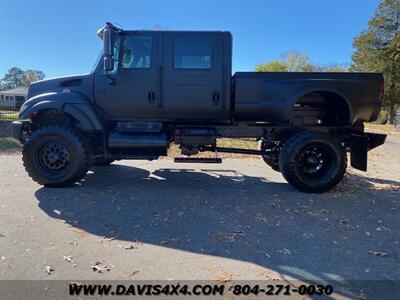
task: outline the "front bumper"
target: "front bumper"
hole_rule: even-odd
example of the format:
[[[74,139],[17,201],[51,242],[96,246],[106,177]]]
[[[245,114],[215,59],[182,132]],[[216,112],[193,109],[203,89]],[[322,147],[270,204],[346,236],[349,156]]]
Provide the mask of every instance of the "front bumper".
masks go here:
[[[22,121],[15,121],[13,122],[12,123],[12,134],[13,138],[17,139],[18,141],[22,141],[22,131],[23,125],[24,125]]]

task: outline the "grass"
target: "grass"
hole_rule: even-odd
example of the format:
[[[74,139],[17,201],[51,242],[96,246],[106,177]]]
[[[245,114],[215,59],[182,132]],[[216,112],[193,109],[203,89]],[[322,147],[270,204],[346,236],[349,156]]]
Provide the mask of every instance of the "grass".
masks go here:
[[[222,147],[227,147],[247,149],[253,149],[258,150],[259,148],[258,142],[254,139],[231,139],[223,138],[217,140],[217,146]],[[256,158],[259,156],[243,154],[227,153],[218,153],[218,157],[225,158]],[[178,145],[172,144],[171,145],[168,152],[168,158],[180,157],[184,155],[182,155]],[[212,157],[210,158],[216,157],[216,154],[212,152],[198,152],[200,153],[191,157]]]
[[[10,137],[4,137],[0,138],[0,153],[13,153],[18,152],[20,151],[22,147],[20,143],[14,139]]]
[[[17,120],[18,118],[18,111],[1,110],[0,108],[0,120]]]
[[[18,115],[6,115],[0,114],[0,120],[13,121],[18,120]]]
[[[222,147],[227,147],[238,148],[249,149],[258,150],[259,148],[258,142],[254,139],[232,139],[222,138],[217,141],[217,146]]]
[[[368,123],[364,123],[366,132],[367,131],[381,131],[387,133],[398,133],[400,132],[396,130],[394,125],[388,124],[382,124]]]

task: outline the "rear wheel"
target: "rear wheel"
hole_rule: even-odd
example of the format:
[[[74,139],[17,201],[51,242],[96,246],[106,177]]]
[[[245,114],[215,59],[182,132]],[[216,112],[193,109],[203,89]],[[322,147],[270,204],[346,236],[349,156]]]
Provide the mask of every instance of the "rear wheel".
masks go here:
[[[286,141],[282,148],[279,159],[280,170],[287,181],[299,190],[305,192],[319,193],[327,191],[339,183],[346,171],[347,163],[347,158],[345,150],[334,137],[324,134],[316,132],[304,131],[296,134]]]
[[[39,184],[52,187],[57,187],[70,185],[82,179],[90,168],[91,160],[90,148],[85,141],[84,138],[74,131],[63,127],[52,126],[43,127],[33,132],[24,145],[23,150],[23,160],[25,168],[31,178]]]

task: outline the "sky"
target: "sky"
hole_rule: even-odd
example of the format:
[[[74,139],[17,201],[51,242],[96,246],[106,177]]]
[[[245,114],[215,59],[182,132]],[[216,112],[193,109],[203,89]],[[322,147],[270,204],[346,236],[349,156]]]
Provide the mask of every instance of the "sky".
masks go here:
[[[188,0],[184,1],[154,0],[141,1],[135,0],[67,0],[0,0],[0,78],[10,67],[17,66],[23,69],[35,69],[44,71],[47,78],[52,77],[85,73],[91,70],[101,48],[101,42],[95,32],[108,21],[118,23],[125,29],[150,29],[158,27],[169,30],[222,30],[231,31],[233,35],[233,71],[252,71],[257,64],[282,57],[284,53],[295,50],[307,53],[315,64],[350,64],[353,50],[352,43],[353,37],[366,28],[368,22],[379,4],[378,0],[237,0]]]

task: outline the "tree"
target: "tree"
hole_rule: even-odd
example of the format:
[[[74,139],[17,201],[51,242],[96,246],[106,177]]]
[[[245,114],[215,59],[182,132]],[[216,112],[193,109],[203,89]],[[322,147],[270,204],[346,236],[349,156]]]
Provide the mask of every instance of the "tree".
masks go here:
[[[311,71],[315,68],[312,64],[307,54],[297,51],[292,51],[285,54],[282,59],[278,60],[273,60],[264,64],[260,64],[256,66],[255,70],[258,72],[268,72],[266,71],[273,72],[307,72]]]
[[[352,57],[353,63],[351,67],[352,71],[382,72],[384,74],[385,82],[384,110],[387,110],[390,124],[394,122],[395,110],[395,105],[400,103],[400,27],[399,23],[400,19],[400,0],[383,0],[378,7],[374,15],[368,23],[368,28],[354,38],[353,45],[355,49]]]
[[[316,68],[312,64],[308,55],[304,53],[302,53],[298,51],[292,51],[287,54],[285,59],[285,63],[288,69],[288,71],[293,72],[310,72],[314,70]]]
[[[45,74],[43,71],[35,70],[28,70],[26,71],[25,72],[25,79],[24,84],[27,85],[28,85],[33,82],[37,81],[42,80],[45,78]]]
[[[330,64],[326,65],[322,65],[316,66],[314,67],[314,71],[321,72],[349,72],[349,66],[348,66],[344,64]]]
[[[317,65],[312,63],[308,55],[304,53],[297,51],[292,51],[285,54],[282,59],[273,60],[264,64],[260,64],[256,66],[255,71],[260,72],[345,72],[349,70],[348,66],[339,64],[324,65]]]
[[[17,67],[12,67],[14,68],[9,69],[1,81],[4,89],[15,88],[15,87],[23,85],[25,78],[25,72],[21,69]]]
[[[14,68],[9,69],[0,82],[0,89],[7,89],[14,88],[20,86],[27,86],[31,83],[35,81],[41,80],[45,78],[45,73],[41,71],[37,70],[29,70],[25,71],[20,68],[16,67],[12,67]]]
[[[258,72],[287,72],[288,70],[286,65],[280,61],[278,60],[273,60],[268,63],[264,64],[260,64],[256,66],[255,70]]]

